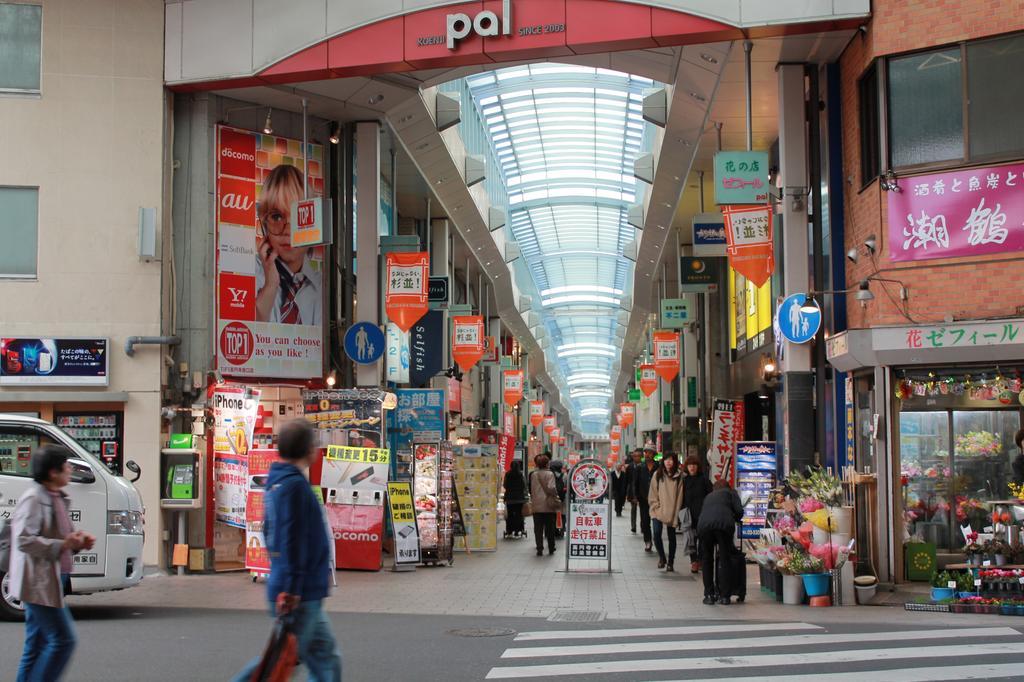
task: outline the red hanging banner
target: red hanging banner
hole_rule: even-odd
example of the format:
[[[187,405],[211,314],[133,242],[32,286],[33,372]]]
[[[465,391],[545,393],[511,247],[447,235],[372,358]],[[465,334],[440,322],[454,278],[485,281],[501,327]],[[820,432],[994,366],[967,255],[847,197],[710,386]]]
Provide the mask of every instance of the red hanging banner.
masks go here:
[[[759,287],[768,281],[774,270],[773,234],[772,229],[772,209],[770,205],[737,206],[723,205],[722,212],[724,217],[728,258],[731,267]]]
[[[657,390],[658,384],[658,377],[653,364],[642,364],[640,367],[640,379],[639,386],[645,396],[649,397]]]
[[[616,414],[616,419],[617,425],[620,429],[624,426],[628,426],[625,421],[625,417],[620,408],[620,412]]]
[[[561,430],[559,427],[555,427],[550,431],[550,436],[553,442],[558,442],[560,438],[561,434]]]
[[[544,432],[550,436],[552,432],[556,427],[555,417],[550,415],[543,418],[543,428]]]
[[[452,356],[454,360],[464,372],[468,372],[481,358],[484,352],[484,328],[482,316],[452,316],[453,331]]]
[[[429,253],[424,252],[414,253],[386,253],[385,307],[389,319],[395,323],[403,332],[408,332],[428,311]]]
[[[654,366],[657,375],[667,382],[671,382],[678,376],[680,368],[680,336],[678,332],[666,331],[656,331],[653,336],[653,344],[655,361]]]
[[[630,402],[620,404],[620,408],[622,417],[622,426],[630,426],[635,420],[635,405]]]
[[[538,427],[543,423],[544,417],[544,403],[543,399],[538,401],[531,401],[529,408],[529,415],[531,426]]]
[[[503,373],[503,395],[505,404],[509,406],[516,406],[523,397],[523,384],[524,374],[522,370],[505,370]]]

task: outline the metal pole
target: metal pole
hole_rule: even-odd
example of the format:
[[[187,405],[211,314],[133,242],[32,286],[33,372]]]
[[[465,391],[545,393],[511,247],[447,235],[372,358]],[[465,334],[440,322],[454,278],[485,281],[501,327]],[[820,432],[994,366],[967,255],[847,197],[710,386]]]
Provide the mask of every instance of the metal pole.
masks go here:
[[[607,534],[607,572],[612,574],[612,545],[614,516],[612,506],[611,482],[612,478],[611,473],[606,466],[606,472],[609,483],[609,488],[606,492],[607,497],[608,511],[607,515],[608,519]],[[673,528],[667,529],[671,532]]]
[[[716,130],[716,151],[722,151],[723,146],[722,143],[722,136],[723,122],[715,122],[714,126]]]
[[[308,187],[308,102],[306,98],[302,98],[301,102],[302,108],[302,142],[303,164],[303,198],[309,198]]]
[[[426,199],[426,240],[428,255],[428,260],[432,265],[433,261],[432,231],[431,218],[431,198],[429,195]]]
[[[399,234],[397,200],[397,186],[398,182],[397,175],[397,157],[393,146],[390,152],[391,168],[391,194],[390,198],[391,202],[391,226],[392,230],[390,234]]]
[[[752,42],[748,40],[743,43],[745,62],[745,81],[746,103],[746,147],[747,151],[752,151],[752,85],[751,60]]]
[[[177,511],[177,531],[179,544],[188,544],[188,540],[186,532],[186,513],[183,511]],[[179,565],[177,568],[177,574],[181,576],[185,575],[185,565]]]
[[[809,65],[806,69],[808,78],[810,106],[808,107],[809,147],[808,153],[809,157],[813,262],[813,285],[815,290],[820,291],[831,288],[825,286],[824,277],[823,229],[822,214],[821,140],[819,98],[819,72],[816,65]],[[816,406],[815,415],[816,449],[820,458],[817,464],[826,467],[830,454],[824,449],[827,442],[826,419],[826,401],[827,391],[826,380],[825,327],[823,323],[819,328],[813,350]]]
[[[699,209],[702,214],[705,210],[704,177],[705,172],[702,169],[697,171],[699,182]]]

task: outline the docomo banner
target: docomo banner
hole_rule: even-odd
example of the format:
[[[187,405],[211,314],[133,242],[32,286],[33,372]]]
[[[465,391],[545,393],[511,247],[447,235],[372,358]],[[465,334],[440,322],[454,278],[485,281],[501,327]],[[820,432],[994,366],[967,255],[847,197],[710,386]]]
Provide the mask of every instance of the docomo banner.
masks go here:
[[[712,480],[726,479],[730,485],[735,486],[735,461],[736,443],[741,440],[744,430],[744,405],[742,401],[716,399],[714,402],[712,438],[708,453],[709,472]]]
[[[403,332],[408,332],[427,312],[429,308],[428,298],[429,276],[429,252],[417,252],[415,253],[386,253],[386,264],[385,308],[389,319],[395,323]]]
[[[524,372],[521,370],[505,370],[503,373],[503,396],[505,404],[509,406],[515,406],[522,399],[523,395]]]
[[[225,376],[306,379],[322,376],[324,349],[322,318],[324,300],[322,247],[296,244],[291,239],[293,206],[303,198],[302,143],[296,140],[217,125],[217,193],[216,202],[217,250],[216,263],[217,367]],[[308,183],[311,194],[317,197],[323,193],[323,146],[308,145]]]
[[[657,390],[658,384],[658,377],[653,364],[642,364],[640,367],[640,379],[639,386],[645,396],[649,397]]]
[[[772,222],[772,209],[770,205],[758,206],[722,206],[726,228],[727,250],[730,266],[739,273],[759,287],[767,282],[774,270],[774,260]]]
[[[889,240],[889,258],[893,261],[911,261],[981,255],[1024,250],[1024,231],[1020,227],[1024,221],[1024,164],[1008,165],[910,177],[900,180],[900,192],[888,192]]]
[[[538,427],[544,422],[544,412],[545,408],[544,401],[531,401],[529,407],[529,415],[531,426]]]
[[[484,352],[484,328],[482,316],[455,316],[452,318],[453,330],[452,357],[463,371],[467,372],[480,360]]]
[[[671,382],[678,376],[680,369],[680,336],[678,332],[664,331],[655,331],[653,338],[654,356],[655,360],[654,367],[656,374],[667,382]]]

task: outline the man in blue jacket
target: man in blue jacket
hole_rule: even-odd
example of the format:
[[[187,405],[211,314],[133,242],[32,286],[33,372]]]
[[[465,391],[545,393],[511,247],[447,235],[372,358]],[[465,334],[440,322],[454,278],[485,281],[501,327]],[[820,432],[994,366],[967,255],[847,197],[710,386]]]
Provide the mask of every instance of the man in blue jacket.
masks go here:
[[[278,452],[283,461],[271,464],[266,487],[264,531],[271,560],[271,572],[267,582],[268,598],[277,614],[292,614],[300,661],[309,669],[309,679],[314,682],[340,682],[342,675],[342,658],[321,602],[328,594],[331,555],[328,530],[320,504],[305,475],[316,454],[315,432],[307,421],[297,420],[284,425],[279,433]],[[257,657],[235,678],[236,682],[247,682],[260,662]]]

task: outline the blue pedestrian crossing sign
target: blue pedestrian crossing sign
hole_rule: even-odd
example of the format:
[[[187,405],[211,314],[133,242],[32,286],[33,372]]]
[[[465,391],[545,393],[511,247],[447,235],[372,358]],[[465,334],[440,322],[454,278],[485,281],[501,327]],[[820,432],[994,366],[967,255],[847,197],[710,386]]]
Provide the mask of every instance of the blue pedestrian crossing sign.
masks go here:
[[[816,301],[811,301],[813,309],[805,308],[806,298],[804,294],[793,294],[782,301],[778,308],[776,322],[783,337],[793,343],[802,344],[807,342],[814,338],[820,328],[822,320],[821,310]]]
[[[374,364],[382,357],[386,345],[385,336],[378,326],[367,322],[357,322],[345,333],[344,344],[346,354],[355,362],[361,364]]]

